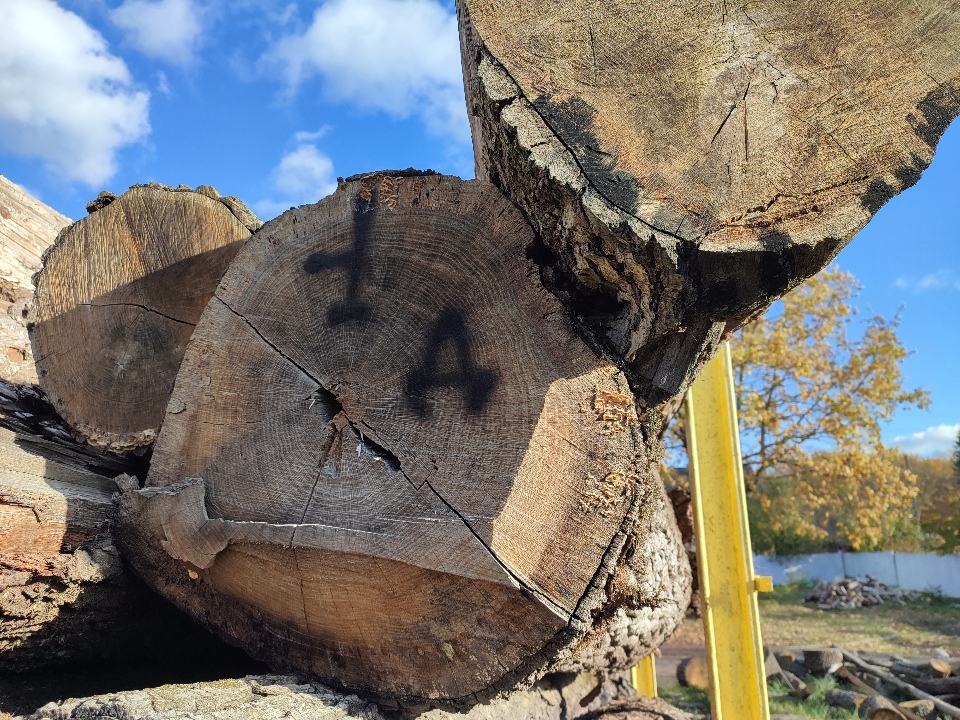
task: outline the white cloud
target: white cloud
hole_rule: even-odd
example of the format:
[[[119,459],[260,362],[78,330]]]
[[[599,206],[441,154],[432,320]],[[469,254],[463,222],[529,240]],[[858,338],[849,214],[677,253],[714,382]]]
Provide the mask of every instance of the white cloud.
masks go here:
[[[945,289],[960,290],[960,281],[954,272],[948,269],[942,269],[937,272],[925,275],[918,280],[901,277],[896,280],[894,284],[897,288],[917,292],[940,289]]]
[[[960,424],[952,425],[941,424],[913,434],[894,438],[894,443],[902,452],[927,456],[949,453],[954,449],[960,429]]]
[[[329,126],[324,126],[315,131],[299,131],[294,134],[294,140],[298,143],[312,143],[320,139],[326,135],[330,129]]]
[[[293,151],[284,156],[273,172],[274,185],[283,195],[283,200],[263,200],[254,204],[254,209],[263,220],[271,219],[293,206],[309,203],[314,203],[333,192],[336,188],[337,184],[332,161],[313,144],[301,142]],[[299,140],[301,135],[310,136],[317,133],[297,133],[294,138]]]
[[[176,65],[187,65],[193,61],[201,38],[203,27],[201,10],[193,0],[127,0],[110,13],[110,20],[123,31],[131,44],[146,55]]]
[[[261,58],[260,65],[263,71],[279,70],[290,91],[294,92],[313,76],[321,76],[328,95],[369,108],[384,111],[397,119],[418,115],[433,133],[459,140],[469,140],[469,132],[464,99],[456,15],[435,0],[328,0],[316,10],[310,25],[302,34],[291,34],[282,38]]]
[[[109,53],[104,38],[75,14],[63,9],[51,0],[0,0],[0,25],[3,29],[0,44],[0,141],[10,152],[43,158],[49,168],[66,178],[97,186],[116,172],[116,154],[119,149],[144,137],[150,130],[148,119],[149,93],[133,90],[131,74],[121,59]]]

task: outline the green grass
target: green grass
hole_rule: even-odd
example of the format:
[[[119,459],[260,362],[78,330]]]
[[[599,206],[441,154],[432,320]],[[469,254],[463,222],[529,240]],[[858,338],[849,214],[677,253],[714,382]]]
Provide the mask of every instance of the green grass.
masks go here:
[[[779,681],[770,684],[768,692],[771,715],[790,715],[821,720],[857,720],[856,713],[829,706],[824,701],[824,695],[831,689],[837,687],[834,677],[816,678],[808,677],[803,680],[814,687],[814,694],[806,700],[800,700],[789,696],[787,686]],[[664,699],[676,706],[696,716],[707,717],[709,713],[709,696],[707,692],[691,688],[673,687],[660,694]]]
[[[952,655],[960,655],[960,600],[926,592],[916,600],[904,606],[891,602],[878,606],[846,611],[842,610],[822,611],[802,602],[810,587],[802,583],[776,587],[773,593],[760,594],[759,604],[764,643],[775,646],[782,646],[835,643],[853,650],[908,654],[927,654],[938,646]]]
[[[778,647],[837,644],[852,650],[907,655],[924,655],[939,647],[954,656],[960,656],[960,600],[925,592],[918,600],[904,606],[891,602],[878,606],[853,610],[821,611],[802,602],[810,586],[802,584],[778,586],[773,592],[760,594],[759,604],[763,640],[766,645]],[[671,639],[675,644],[703,644],[702,621],[687,618]]]

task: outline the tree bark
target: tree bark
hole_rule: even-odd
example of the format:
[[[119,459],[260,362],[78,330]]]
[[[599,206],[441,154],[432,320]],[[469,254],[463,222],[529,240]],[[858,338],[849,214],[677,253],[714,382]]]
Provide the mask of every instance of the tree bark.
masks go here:
[[[453,715],[440,709],[422,711],[411,708],[380,708],[355,695],[343,694],[305,678],[288,675],[260,675],[231,680],[130,691],[47,704],[21,720],[63,720],[80,717],[122,717],[131,720],[147,720],[159,712],[171,720],[267,720],[278,717],[308,717],[320,720],[385,720],[397,717],[415,717],[419,720],[572,720],[576,718],[614,720],[688,720],[689,716],[660,699],[636,698],[624,677],[612,677],[599,681],[586,674],[548,676],[531,689],[478,706],[465,713]]]
[[[939,137],[960,109],[960,3],[935,1],[862,3],[776,2],[753,7],[685,2],[666,4],[613,2],[458,0],[465,85],[474,143],[477,177],[499,186],[526,214],[544,245],[540,258],[546,281],[565,296],[585,336],[621,362],[643,405],[655,405],[685,390],[724,332],[733,330],[828,262],[888,199],[916,182],[929,164]]]
[[[499,191],[484,183],[411,173],[367,175],[347,182],[319,204],[289,211],[263,228],[236,258],[197,327],[182,364],[143,490],[131,482],[121,501],[119,540],[140,576],[189,614],[276,666],[307,672],[369,695],[462,708],[534,680],[552,669],[625,668],[658,645],[681,620],[691,581],[679,535],[656,474],[656,429],[636,410],[624,376],[573,334],[558,301],[542,287],[536,267],[525,257],[534,237],[521,215]]]
[[[36,301],[30,326],[41,386],[66,421],[92,444],[120,453],[150,445],[155,438],[188,339],[222,275],[246,239],[259,222],[236,201],[231,206],[212,188],[203,185],[195,192],[183,185],[178,190],[155,184],[135,186],[118,198],[106,192],[87,206],[92,214],[64,230],[45,256],[43,268],[37,277]]]
[[[4,177],[0,174],[0,379],[18,383],[37,383],[37,377],[26,327],[26,316],[34,293],[33,275],[40,270],[42,254],[53,242],[58,232],[71,223],[69,219],[44,204]]]

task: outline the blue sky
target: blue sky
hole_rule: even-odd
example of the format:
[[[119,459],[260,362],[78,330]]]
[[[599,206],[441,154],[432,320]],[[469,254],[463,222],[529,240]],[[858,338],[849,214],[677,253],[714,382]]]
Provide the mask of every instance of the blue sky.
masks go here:
[[[133,183],[209,184],[243,199],[265,219],[331,192],[338,177],[378,169],[427,168],[468,178],[474,171],[463,98],[453,3],[434,0],[328,0],[324,2],[167,0],[0,0],[0,172],[71,218],[84,217],[84,206],[101,188],[120,192]],[[960,128],[948,129],[933,164],[918,185],[892,200],[838,257],[837,264],[857,276],[864,288],[858,302],[862,312],[890,317],[902,307],[901,339],[914,352],[904,365],[907,384],[928,388],[932,401],[929,411],[901,412],[884,431],[886,442],[926,454],[948,450],[960,427],[960,245]]]

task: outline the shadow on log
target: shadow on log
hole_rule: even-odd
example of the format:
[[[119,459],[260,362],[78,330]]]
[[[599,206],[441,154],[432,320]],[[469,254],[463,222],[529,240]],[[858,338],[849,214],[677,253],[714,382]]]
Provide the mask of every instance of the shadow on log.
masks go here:
[[[228,205],[213,187],[174,189],[154,183],[132,188],[117,198],[106,191],[88,207],[92,214],[63,230],[44,256],[43,268],[36,277],[36,298],[29,327],[41,386],[59,412],[89,443],[118,453],[148,446],[154,441],[186,345],[200,316],[223,273],[259,221],[238,202]]]
[[[622,669],[654,649],[679,622],[689,597],[689,570],[657,477],[656,430],[636,411],[625,377],[572,333],[561,306],[543,287],[527,253],[534,239],[521,214],[491,185],[435,175],[383,173],[352,179],[319,204],[290,211],[262,228],[238,255],[201,319],[185,355],[143,490],[126,481],[117,534],[125,555],[146,581],[192,616],[278,668],[305,671],[383,702],[438,703],[461,709],[535,680],[552,669]]]

